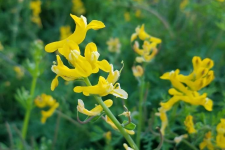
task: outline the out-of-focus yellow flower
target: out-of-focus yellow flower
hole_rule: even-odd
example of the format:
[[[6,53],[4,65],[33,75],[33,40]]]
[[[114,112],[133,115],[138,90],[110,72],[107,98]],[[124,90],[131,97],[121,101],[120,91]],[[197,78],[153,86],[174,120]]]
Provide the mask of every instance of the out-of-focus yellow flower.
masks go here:
[[[61,27],[60,28],[60,40],[63,40],[70,36],[72,34],[70,26],[63,26]]]
[[[105,119],[105,120],[113,129],[118,130],[118,128],[116,126],[106,114]],[[129,130],[125,129],[126,132],[131,135],[134,135],[136,133],[132,130]]]
[[[7,87],[9,87],[11,85],[10,81],[6,81],[5,83],[4,81],[4,85]]]
[[[183,0],[180,4],[180,10],[184,10],[189,3],[189,0]]]
[[[49,53],[56,51],[58,48],[60,53],[61,53],[64,51],[68,51],[68,49],[72,50],[74,50],[70,48],[75,44],[73,43],[79,44],[83,41],[85,37],[88,30],[91,29],[97,30],[105,27],[105,26],[101,21],[93,20],[88,24],[87,23],[86,17],[85,17],[81,15],[81,17],[77,17],[77,16],[71,14],[70,16],[72,17],[76,25],[76,28],[73,34],[66,38],[66,39],[59,41],[47,44],[45,47],[46,52],[50,52]]]
[[[1,42],[0,43],[0,51],[3,51],[4,48]]]
[[[39,0],[34,0],[36,1],[31,1],[30,4],[30,8],[32,11],[32,16],[31,20],[35,23],[40,27],[42,26],[41,20],[39,15],[41,12],[41,1]]]
[[[200,150],[202,150],[206,147],[210,150],[214,150],[214,147],[211,141],[213,137],[212,138],[211,131],[210,131],[206,133],[205,136],[204,140],[201,142],[199,146]]]
[[[221,121],[217,126],[216,130],[217,130],[216,142],[217,146],[221,148],[225,148],[225,141],[224,143],[225,139],[225,119],[221,119],[220,121]]]
[[[46,122],[47,118],[51,117],[56,109],[57,107],[58,109],[59,104],[60,103],[56,102],[56,100],[52,98],[52,96],[44,94],[41,94],[43,95],[37,97],[34,101],[35,105],[40,108],[49,107],[50,107],[50,109],[46,111],[44,110],[41,111],[42,116],[41,121],[44,124]]]
[[[151,36],[147,33],[146,32],[144,28],[144,24],[140,27],[139,25],[135,30],[135,34],[134,32],[131,36],[131,42],[132,42],[138,37],[142,40],[144,40],[150,37]]]
[[[72,10],[76,15],[83,15],[86,11],[83,3],[82,0],[72,0],[73,5]]]
[[[186,127],[189,134],[196,133],[197,132],[194,127],[193,118],[191,115],[188,115],[185,120],[184,123]]]
[[[135,16],[138,18],[142,17],[141,16],[141,10],[139,8],[137,11],[136,9]]]
[[[130,147],[125,143],[123,145],[125,149],[126,150],[135,150]]]
[[[79,98],[78,103],[77,110],[81,113],[82,113],[88,116],[96,116],[100,114],[102,112],[103,108],[102,109],[101,105],[97,105],[96,107],[91,110],[90,111],[86,109],[82,100],[80,99]],[[104,102],[107,107],[111,107],[113,103],[113,101],[109,99],[105,101]]]
[[[124,17],[125,21],[129,22],[130,20],[130,13],[129,12],[125,12],[124,15]]]
[[[24,75],[24,70],[20,67],[18,66],[16,66],[13,68],[16,73],[16,77],[19,79],[21,79]]]
[[[112,135],[111,131],[109,131],[104,134],[104,135],[107,141],[111,141]]]
[[[118,38],[111,38],[107,41],[108,49],[110,52],[120,53],[120,50],[121,46],[120,42]]]
[[[181,135],[174,138],[174,142],[177,144],[179,144],[183,139],[188,137],[188,135],[186,134],[182,135]]]
[[[98,84],[93,86],[78,86],[74,88],[74,92],[79,93],[84,92],[82,93],[86,96],[90,96],[90,94],[98,95],[103,96],[107,96],[105,95],[111,94],[117,97],[124,98],[122,99],[126,99],[128,98],[128,94],[124,90],[120,88],[120,84],[119,83],[115,83],[118,79],[120,75],[120,74],[118,70],[113,71],[113,67],[111,64],[111,70],[106,80],[103,76],[100,76],[99,79]]]
[[[224,2],[224,0],[216,0],[219,2]]]
[[[141,77],[143,75],[144,71],[145,70],[141,67],[143,66],[138,65],[137,66],[133,66],[132,68],[133,74],[135,77]]]
[[[165,111],[163,107],[161,107],[157,109],[160,111],[157,113],[156,112],[156,116],[159,116],[161,120],[162,123],[160,131],[161,131],[162,135],[166,134],[165,133],[165,128],[167,127],[168,123],[168,119],[166,113],[166,109]]]

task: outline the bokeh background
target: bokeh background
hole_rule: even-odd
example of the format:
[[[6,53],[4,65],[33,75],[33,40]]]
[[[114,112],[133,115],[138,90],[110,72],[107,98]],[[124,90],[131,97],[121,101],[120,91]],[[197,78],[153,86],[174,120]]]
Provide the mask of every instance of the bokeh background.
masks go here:
[[[23,86],[27,91],[30,88],[31,76],[29,72],[26,68],[28,60],[32,62],[32,58],[33,52],[32,43],[37,40],[41,40],[45,45],[51,42],[59,40],[61,35],[60,28],[66,25],[72,33],[75,27],[74,21],[69,14],[82,15],[86,16],[88,23],[92,20],[101,20],[107,27],[96,31],[89,29],[85,41],[79,46],[82,51],[88,42],[95,42],[101,55],[99,59],[105,59],[114,64],[114,68],[119,69],[122,67],[121,61],[124,61],[124,67],[119,81],[122,87],[129,94],[129,98],[125,101],[126,105],[132,113],[135,123],[135,114],[137,113],[139,85],[137,80],[133,75],[131,67],[135,64],[135,57],[138,55],[133,51],[130,39],[131,35],[135,32],[135,28],[139,25],[145,24],[145,30],[151,35],[160,38],[162,42],[159,47],[159,51],[154,60],[147,64],[145,71],[146,79],[148,86],[147,97],[145,103],[144,118],[145,116],[145,131],[142,135],[141,145],[143,149],[152,149],[158,146],[159,141],[159,137],[154,137],[148,129],[148,120],[156,112],[160,102],[169,98],[167,91],[170,87],[170,83],[159,78],[163,73],[171,70],[180,69],[183,74],[188,74],[192,69],[192,56],[199,56],[202,58],[211,58],[214,62],[215,81],[204,90],[214,102],[213,112],[207,112],[201,107],[192,107],[193,114],[198,114],[203,122],[215,127],[219,119],[225,116],[225,112],[224,108],[225,96],[225,4],[224,0],[182,0],[178,1],[158,0],[93,0],[39,0],[40,8],[37,4],[31,8],[31,0],[0,0],[0,147],[5,149],[10,146],[10,137],[13,138],[13,143],[17,145],[22,142],[16,129],[21,129],[25,112],[24,110],[15,98],[16,91]],[[26,143],[34,149],[48,150],[50,149],[67,150],[84,149],[82,150],[101,149],[123,149],[121,144],[125,142],[122,136],[101,120],[96,122],[83,125],[76,125],[65,119],[58,114],[54,114],[44,125],[40,121],[40,109],[36,108],[32,111]],[[76,113],[77,99],[83,99],[88,108],[92,108],[95,103],[92,97],[85,97],[81,94],[73,93],[73,87],[81,83],[77,82],[70,82],[68,83],[61,79],[59,81],[59,85],[53,93],[50,89],[51,82],[55,75],[51,70],[52,62],[56,60],[55,53],[46,53],[43,48],[43,56],[41,68],[43,73],[38,79],[35,96],[45,93],[54,97],[60,104],[59,111],[76,120]],[[185,107],[170,115],[170,128],[179,135],[185,133],[185,127],[180,126],[184,119],[190,109]],[[107,95],[104,99],[110,98],[114,100],[114,105],[111,109],[117,117],[123,111],[122,101]],[[120,52],[110,52],[107,43],[110,38],[118,38],[121,46]],[[177,145],[169,143],[164,143],[162,148],[166,150],[169,149],[189,149],[183,144]],[[107,75],[102,72],[99,74],[92,75],[90,79],[95,85],[100,74],[105,76]],[[105,135],[107,131],[112,131],[112,138],[109,143]],[[155,117],[153,127],[160,126],[160,121],[158,117]],[[6,124],[8,124],[11,130],[12,136],[10,136]],[[175,137],[171,134],[166,136],[172,139]],[[80,115],[83,120],[85,116]],[[176,120],[176,118],[183,118],[180,120]],[[177,107],[182,108],[182,105]]]

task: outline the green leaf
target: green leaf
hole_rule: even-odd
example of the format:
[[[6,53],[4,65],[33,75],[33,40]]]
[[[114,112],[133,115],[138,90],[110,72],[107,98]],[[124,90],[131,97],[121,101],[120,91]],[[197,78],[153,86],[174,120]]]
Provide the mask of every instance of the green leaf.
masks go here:
[[[124,127],[125,129],[130,130],[134,130],[136,127],[137,126],[133,123],[131,122],[125,126]],[[125,120],[123,121],[123,125],[127,123],[129,121]]]

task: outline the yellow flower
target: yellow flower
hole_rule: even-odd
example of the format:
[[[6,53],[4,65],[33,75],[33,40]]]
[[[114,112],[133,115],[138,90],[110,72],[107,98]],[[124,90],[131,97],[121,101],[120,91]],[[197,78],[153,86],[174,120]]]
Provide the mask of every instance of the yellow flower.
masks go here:
[[[180,4],[180,10],[184,10],[189,3],[189,0],[183,0]]]
[[[141,77],[143,75],[144,71],[142,67],[143,66],[138,65],[137,66],[133,66],[132,68],[133,74],[135,77]]]
[[[174,142],[177,144],[179,144],[183,139],[188,137],[188,135],[186,134],[182,135],[181,135],[174,138]]]
[[[118,38],[111,38],[107,41],[108,49],[110,52],[120,53],[120,50],[121,46],[120,42]]]
[[[191,133],[196,133],[197,132],[194,127],[193,118],[191,115],[188,115],[185,120],[184,123],[187,129],[188,133],[193,134]]]
[[[53,114],[55,110],[59,105],[59,103],[57,103],[55,99],[53,99],[50,95],[42,94],[42,95],[37,97],[34,101],[35,105],[40,108],[49,107],[50,107],[50,109],[46,111],[42,110],[41,112],[42,116],[41,121],[43,124],[46,122],[47,118],[51,117]]]
[[[102,112],[103,108],[102,109],[101,105],[97,105],[96,107],[91,110],[90,111],[86,109],[82,100],[80,99],[79,98],[78,103],[77,110],[81,113],[82,113],[88,116],[96,116],[100,114]],[[111,107],[113,103],[113,101],[109,99],[105,101],[104,102],[107,107]]]
[[[20,79],[24,76],[24,71],[21,67],[17,66],[16,66],[13,68],[16,73],[17,78]]]
[[[73,5],[72,10],[75,14],[80,15],[84,14],[86,12],[83,2],[80,0],[72,0]]]
[[[60,27],[60,40],[64,40],[65,39],[72,34],[71,31],[70,26],[64,26]]]
[[[166,113],[167,109],[166,111],[163,107],[160,107],[158,110],[160,111],[154,115],[161,117],[160,118],[162,123],[160,131],[161,131],[162,135],[166,134],[165,133],[165,128],[167,127],[168,123],[168,119]]]
[[[211,141],[212,138],[211,131],[210,131],[206,133],[205,136],[204,140],[201,142],[199,146],[200,150],[202,150],[206,147],[210,150],[214,150],[214,147]]]
[[[141,16],[141,10],[139,8],[137,11],[136,9],[135,16],[138,18],[142,17]]]
[[[104,135],[107,141],[111,141],[112,135],[111,131],[109,131],[104,134]]]
[[[0,43],[0,51],[3,51],[4,48],[1,42]]]
[[[125,143],[123,145],[125,149],[126,150],[135,150],[130,147]]]
[[[41,20],[39,16],[39,15],[41,12],[41,1],[39,0],[34,0],[36,1],[31,1],[30,4],[30,8],[32,11],[32,16],[31,20],[39,26],[42,26]]]
[[[66,45],[70,42],[78,44],[80,44],[84,39],[88,30],[91,29],[97,30],[105,27],[105,26],[101,21],[93,20],[88,24],[87,23],[86,17],[85,17],[81,15],[81,17],[78,17],[74,15],[70,14],[70,15],[73,19],[76,24],[76,28],[73,34],[66,38],[66,39],[59,41],[51,43],[45,46],[46,53],[47,52],[51,52],[49,53],[56,51],[56,50],[61,48],[62,50],[58,52],[64,51]]]
[[[113,66],[111,66],[111,70],[106,80],[103,76],[100,76],[99,79],[98,84],[93,86],[78,86],[74,88],[74,92],[79,93],[84,92],[82,93],[86,96],[90,96],[90,94],[98,95],[103,96],[107,96],[105,95],[111,94],[117,97],[124,98],[122,99],[126,99],[128,98],[128,94],[124,90],[120,88],[120,84],[119,83],[115,83],[118,79],[120,75],[119,70],[113,71]]]
[[[144,23],[141,27],[141,29],[139,25],[135,30],[135,34],[134,32],[131,37],[131,42],[132,42],[138,37],[142,40],[144,40],[151,37],[150,36],[149,34],[145,32],[144,27]]]
[[[130,20],[130,13],[129,12],[125,12],[124,15],[124,17],[125,21],[129,22]]]
[[[216,0],[219,2],[224,2],[224,0]]]
[[[118,130],[118,128],[116,126],[106,114],[105,119],[105,120],[113,129]],[[128,134],[133,135],[136,133],[132,130],[123,129],[128,133]]]
[[[225,148],[225,141],[224,143],[225,139],[225,119],[221,119],[221,122],[218,124],[216,129],[217,131],[216,142],[218,147],[219,146],[221,148]]]

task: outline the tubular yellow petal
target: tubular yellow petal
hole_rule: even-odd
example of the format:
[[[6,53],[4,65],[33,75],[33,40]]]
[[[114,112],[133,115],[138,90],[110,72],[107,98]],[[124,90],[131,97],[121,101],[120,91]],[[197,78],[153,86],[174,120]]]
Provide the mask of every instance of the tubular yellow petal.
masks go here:
[[[97,30],[105,27],[104,23],[100,21],[96,20],[92,20],[87,26],[87,30],[92,29]]]
[[[131,42],[132,42],[137,38],[138,34],[137,33],[133,33],[131,36]]]
[[[197,70],[201,65],[202,61],[200,57],[194,56],[192,60],[194,70]]]
[[[63,47],[64,41],[56,41],[58,42],[53,42],[46,45],[45,47],[45,51],[51,53],[55,51],[59,48]]]
[[[51,86],[51,90],[54,91],[54,90],[58,85],[58,74],[52,81]]]
[[[177,91],[176,89],[172,88],[170,89],[168,90],[170,91],[168,91],[170,95],[174,95],[181,96],[184,94],[182,93]]]
[[[205,58],[202,62],[201,66],[205,68],[210,69],[214,66],[214,62],[210,59],[209,58]]]
[[[85,27],[85,20],[81,18],[83,17],[78,17],[75,15],[70,14],[70,15],[74,21],[76,25],[80,26],[81,27]]]
[[[106,60],[101,60],[103,61],[98,61],[97,64],[99,68],[105,72],[109,72],[111,68],[109,62]]]
[[[51,117],[53,114],[55,110],[59,105],[59,103],[55,103],[55,105],[53,106],[47,111],[42,110],[41,112],[42,116],[41,121],[43,124],[46,122],[47,118]]]
[[[145,39],[150,37],[151,36],[147,34],[144,29],[144,24],[143,24],[140,29],[139,33],[139,37],[141,40],[145,40]]]
[[[125,129],[126,132],[131,135],[134,135],[136,133],[132,130],[129,130]]]

